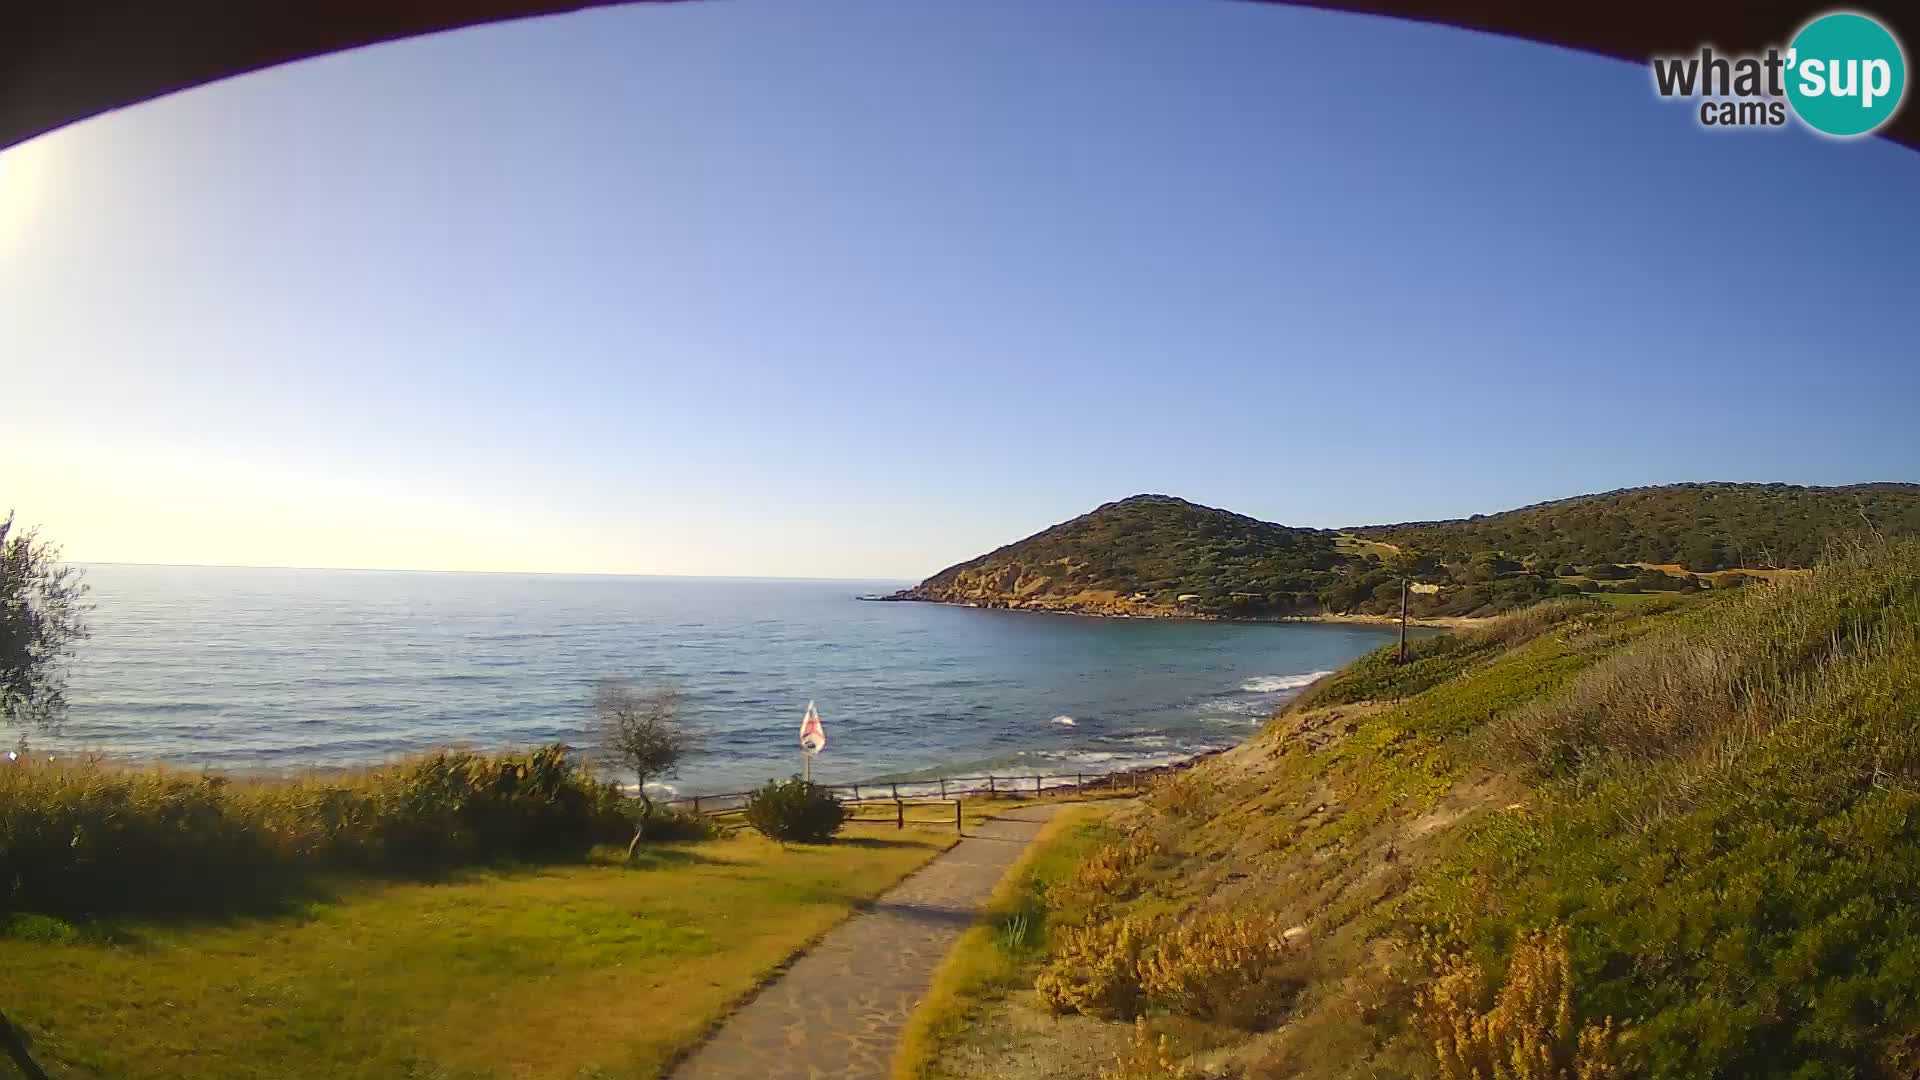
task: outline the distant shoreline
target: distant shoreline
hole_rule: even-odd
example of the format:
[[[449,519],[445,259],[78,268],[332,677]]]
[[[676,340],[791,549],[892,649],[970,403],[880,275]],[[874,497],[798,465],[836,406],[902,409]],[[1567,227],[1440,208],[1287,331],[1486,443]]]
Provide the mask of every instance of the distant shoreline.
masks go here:
[[[1298,623],[1305,624],[1396,626],[1401,622],[1398,615],[1343,614],[1325,613],[1312,615],[1238,616],[1191,612],[1174,612],[1147,610],[1128,612],[1104,612],[1062,607],[995,605],[933,599],[895,594],[858,596],[854,599],[867,602],[918,603],[978,610],[1057,615],[1121,620],[1200,621],[1252,624]],[[1458,629],[1483,624],[1488,619],[1458,616],[1408,616],[1407,626],[1434,629]]]

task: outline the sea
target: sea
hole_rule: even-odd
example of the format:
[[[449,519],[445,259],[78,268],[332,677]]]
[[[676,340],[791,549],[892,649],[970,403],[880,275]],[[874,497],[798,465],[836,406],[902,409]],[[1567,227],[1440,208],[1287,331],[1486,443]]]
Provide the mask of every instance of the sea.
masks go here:
[[[809,700],[822,714],[829,743],[812,764],[816,782],[922,781],[942,777],[1095,774],[1166,763],[1235,745],[1303,686],[1390,639],[1387,630],[1363,626],[1093,618],[858,599],[898,589],[907,582],[533,575],[113,565],[86,565],[94,627],[71,672],[68,716],[57,733],[31,735],[31,754],[91,753],[124,760],[264,773],[364,765],[444,745],[494,749],[557,742],[591,750],[591,693],[603,678],[677,688],[683,721],[705,744],[667,784],[673,795],[728,793],[801,770],[797,731]]]

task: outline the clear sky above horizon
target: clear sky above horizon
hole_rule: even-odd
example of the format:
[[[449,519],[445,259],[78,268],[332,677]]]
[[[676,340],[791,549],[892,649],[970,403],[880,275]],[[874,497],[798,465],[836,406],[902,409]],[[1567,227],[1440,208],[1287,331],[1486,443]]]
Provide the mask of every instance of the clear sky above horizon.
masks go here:
[[[0,153],[0,410],[8,445],[0,499],[80,561],[915,578],[1116,498],[1156,490],[1294,525],[1323,526],[1460,516],[1618,486],[1708,479],[1828,483],[1919,479],[1920,155],[1880,140],[1828,142],[1797,131],[1702,131],[1685,104],[1657,100],[1645,68],[1528,43],[1383,19],[1220,0],[1000,0],[972,3],[735,0],[616,9],[453,32],[281,67],[122,110]]]

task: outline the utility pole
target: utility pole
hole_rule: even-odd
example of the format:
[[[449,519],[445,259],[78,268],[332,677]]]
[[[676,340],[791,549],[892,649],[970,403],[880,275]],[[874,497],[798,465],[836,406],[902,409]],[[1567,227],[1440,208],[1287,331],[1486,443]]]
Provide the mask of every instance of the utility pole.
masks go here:
[[[1408,579],[1403,576],[1400,603],[1400,618],[1398,664],[1403,664],[1407,663],[1407,631],[1408,609]]]

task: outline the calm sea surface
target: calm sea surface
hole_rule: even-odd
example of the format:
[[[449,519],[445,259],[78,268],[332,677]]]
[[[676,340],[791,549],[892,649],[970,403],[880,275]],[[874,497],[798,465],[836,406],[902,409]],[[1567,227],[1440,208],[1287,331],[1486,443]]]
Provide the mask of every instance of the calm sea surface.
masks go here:
[[[797,727],[808,699],[816,700],[830,737],[815,778],[835,782],[959,774],[1100,771],[1164,761],[1236,743],[1297,687],[1388,640],[1385,631],[1363,627],[1109,620],[854,600],[857,594],[895,589],[900,582],[537,576],[96,565],[88,568],[96,627],[73,674],[71,715],[59,736],[35,738],[35,751],[95,750],[126,758],[266,771],[365,763],[437,745],[590,744],[587,702],[597,678],[619,676],[681,688],[686,722],[706,734],[707,745],[672,785],[684,794],[728,790],[798,770]]]

